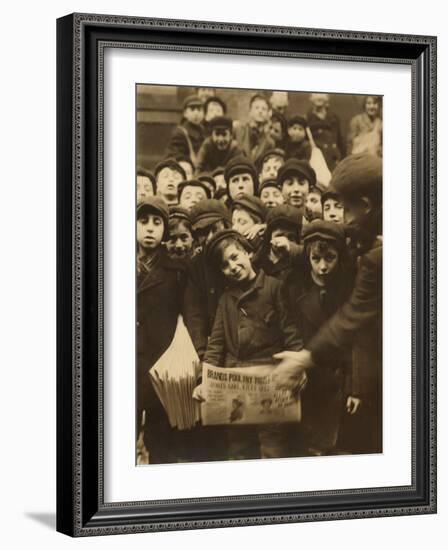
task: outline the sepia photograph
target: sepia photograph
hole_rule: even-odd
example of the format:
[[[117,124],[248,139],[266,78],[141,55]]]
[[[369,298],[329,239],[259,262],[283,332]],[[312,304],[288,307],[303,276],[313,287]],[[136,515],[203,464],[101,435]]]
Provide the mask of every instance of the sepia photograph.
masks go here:
[[[383,453],[382,330],[382,150],[383,132],[382,96],[302,91],[189,87],[143,83],[136,85],[136,465]]]

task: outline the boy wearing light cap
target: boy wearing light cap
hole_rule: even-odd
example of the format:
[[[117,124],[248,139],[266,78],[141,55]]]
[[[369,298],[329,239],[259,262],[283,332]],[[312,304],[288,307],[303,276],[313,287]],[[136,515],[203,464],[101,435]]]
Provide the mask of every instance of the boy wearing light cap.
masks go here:
[[[143,440],[152,463],[176,462],[177,452],[175,442],[176,432],[170,427],[166,413],[151,384],[148,371],[155,363],[170,345],[176,329],[178,316],[181,311],[186,274],[183,266],[169,258],[162,243],[168,239],[169,221],[169,211],[164,201],[158,197],[150,197],[137,206],[137,324],[137,420],[137,433],[139,440]]]
[[[178,203],[178,187],[180,182],[186,179],[186,175],[183,169],[178,162],[171,158],[169,158],[159,163],[155,168],[156,188],[156,194],[164,200],[167,205],[174,205]]]
[[[181,122],[174,130],[167,148],[166,153],[166,157],[175,157],[179,155],[188,156],[196,167],[197,161],[197,155],[204,140],[204,129],[202,124],[204,117],[204,106],[202,100],[196,95],[190,95],[183,101],[183,117]]]
[[[331,184],[339,195],[344,206],[345,220],[353,238],[357,238],[359,254],[358,269],[353,290],[349,297],[330,319],[324,324],[308,343],[307,348],[298,354],[289,354],[290,366],[278,369],[278,384],[283,387],[294,387],[295,376],[300,376],[304,369],[330,361],[334,356],[351,350],[353,361],[353,374],[352,385],[354,394],[361,397],[364,423],[355,440],[355,447],[358,452],[381,452],[382,448],[382,161],[377,157],[366,154],[349,156],[339,163],[333,174]]]
[[[224,175],[226,182],[230,200],[238,199],[245,195],[257,195],[258,187],[258,178],[254,164],[246,157],[242,155],[230,159],[225,168]]]
[[[198,153],[196,171],[199,172],[211,172],[220,166],[224,166],[235,156],[243,154],[237,143],[232,137],[232,119],[225,116],[216,116],[209,122],[210,136],[205,139]]]

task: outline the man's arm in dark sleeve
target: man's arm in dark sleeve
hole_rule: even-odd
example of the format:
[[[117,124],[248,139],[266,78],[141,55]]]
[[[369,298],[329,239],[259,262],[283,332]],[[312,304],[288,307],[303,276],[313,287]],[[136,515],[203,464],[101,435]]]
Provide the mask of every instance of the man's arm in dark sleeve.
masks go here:
[[[326,322],[312,339],[307,347],[311,353],[313,361],[318,364],[324,361],[329,361],[334,354],[345,350],[352,342],[357,332],[362,329],[379,315],[382,309],[382,248],[372,250],[362,258],[360,267],[355,281],[354,288],[349,298],[330,319]]]

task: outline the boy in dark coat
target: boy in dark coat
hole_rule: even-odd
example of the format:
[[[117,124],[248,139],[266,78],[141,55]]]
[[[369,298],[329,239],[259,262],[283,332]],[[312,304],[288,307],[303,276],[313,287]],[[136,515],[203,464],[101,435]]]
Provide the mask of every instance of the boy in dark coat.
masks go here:
[[[166,157],[175,157],[181,155],[188,156],[195,167],[197,163],[197,155],[205,137],[203,125],[204,113],[204,104],[198,96],[192,95],[186,98],[183,104],[183,117],[181,123],[175,128],[166,151]]]
[[[377,157],[366,154],[348,156],[337,167],[332,178],[332,185],[340,195],[344,208],[345,219],[353,236],[357,238],[359,254],[358,269],[353,290],[348,299],[311,339],[306,349],[297,354],[289,354],[289,367],[284,363],[278,371],[279,386],[294,387],[295,376],[301,376],[303,370],[322,363],[351,349],[353,364],[352,389],[354,395],[363,399],[360,414],[363,420],[356,437],[352,439],[352,449],[358,452],[382,452],[382,161]]]
[[[210,136],[205,139],[198,153],[196,168],[196,172],[211,172],[220,166],[224,166],[235,156],[242,154],[242,151],[238,145],[236,140],[232,139],[232,119],[225,116],[218,116],[209,121],[210,132]]]
[[[329,107],[329,94],[314,93],[310,95],[311,108],[307,114],[307,121],[316,145],[320,148],[323,154],[329,170],[332,172],[338,163],[345,155],[345,144],[343,139],[338,116]]]
[[[293,158],[309,161],[311,154],[311,147],[306,133],[307,121],[305,117],[300,115],[295,115],[289,119],[287,124],[288,128],[288,137],[285,148],[286,159]]]
[[[316,220],[303,228],[304,261],[302,268],[290,270],[284,286],[287,296],[287,302],[296,319],[298,329],[306,346],[321,327],[348,298],[353,286],[354,272],[347,253],[345,232],[342,226],[320,220]],[[351,362],[350,353],[338,353],[331,357],[331,362],[319,364],[317,368],[308,370],[308,383],[302,395],[302,435],[299,448],[312,455],[331,454],[336,448],[341,421],[346,408],[352,413],[356,412],[361,401],[351,394]]]
[[[150,463],[163,463],[176,461],[175,431],[170,427],[166,413],[153,388],[148,372],[169,346],[174,336],[178,317],[181,311],[183,291],[185,284],[185,271],[182,265],[169,258],[162,244],[168,237],[169,211],[163,200],[158,197],[152,197],[137,205],[137,339],[137,432],[144,430],[143,440],[148,451]]]
[[[293,320],[284,301],[281,282],[264,274],[262,270],[256,272],[251,262],[250,246],[244,238],[233,230],[217,232],[207,244],[206,252],[211,264],[224,275],[228,286],[220,299],[211,335],[204,358],[205,362],[215,366],[228,368],[242,366],[249,363],[262,364],[271,363],[273,355],[280,350],[301,350],[302,343]],[[258,447],[260,458],[273,458],[289,456],[289,428],[281,425],[264,425],[260,428],[228,428],[229,444],[229,458],[234,459],[254,458],[254,448]],[[258,446],[254,444],[258,438]]]
[[[301,224],[302,219],[297,209],[289,205],[281,205],[268,210],[266,217],[266,229],[264,234],[263,245],[259,250],[255,256],[253,262],[256,268],[261,268],[268,275],[284,281],[295,262],[295,258],[299,257],[301,250],[299,244],[302,225]]]
[[[194,206],[190,213],[195,241],[196,250],[189,269],[186,289],[184,297],[183,315],[185,324],[192,339],[195,348],[200,358],[204,355],[214,319],[218,302],[224,286],[222,278],[214,272],[207,263],[203,250],[206,244],[217,231],[231,227],[231,220],[229,211],[221,201],[214,199],[207,199]]]
[[[234,134],[240,148],[249,159],[254,162],[268,150],[276,146],[274,140],[269,136],[268,131],[270,108],[268,99],[263,94],[256,94],[250,99],[249,116],[249,120],[246,124],[241,124],[237,121],[234,125]]]

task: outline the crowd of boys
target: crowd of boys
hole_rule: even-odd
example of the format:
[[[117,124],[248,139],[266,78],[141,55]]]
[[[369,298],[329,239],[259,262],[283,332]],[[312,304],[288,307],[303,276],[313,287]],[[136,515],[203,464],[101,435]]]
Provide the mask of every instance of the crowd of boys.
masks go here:
[[[312,107],[307,116],[297,115],[285,118],[281,96],[257,94],[250,99],[248,123],[243,124],[228,117],[226,103],[212,92],[187,97],[183,105],[183,116],[153,173],[140,168],[137,173],[137,444],[139,461],[149,463],[381,452],[382,448],[382,223],[382,158],[368,150],[346,155],[337,116],[329,108],[327,94],[311,94]],[[171,428],[165,412],[149,380],[148,369],[162,355],[174,337],[178,316],[182,317],[201,361],[222,368],[269,362],[275,363],[277,385],[302,394],[302,423],[287,425],[201,427],[183,433]],[[309,161],[313,150],[306,129],[310,128],[332,174],[330,186],[321,186]],[[200,376],[193,398],[203,400]]]

